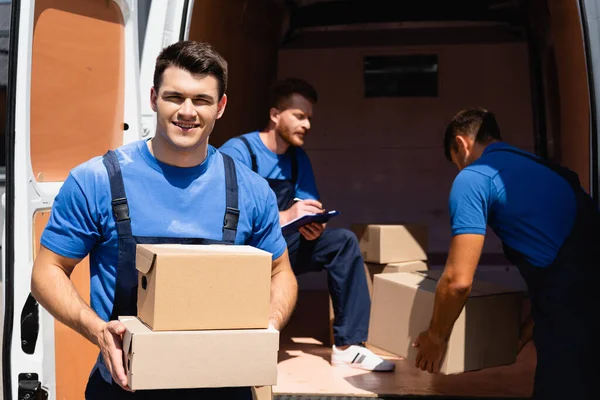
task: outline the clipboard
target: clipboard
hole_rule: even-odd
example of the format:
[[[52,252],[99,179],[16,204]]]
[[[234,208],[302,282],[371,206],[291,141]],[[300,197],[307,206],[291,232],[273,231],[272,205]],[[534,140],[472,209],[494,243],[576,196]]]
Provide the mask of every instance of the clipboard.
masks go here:
[[[282,226],[282,232],[284,235],[293,233],[297,231],[300,227],[312,222],[325,223],[329,221],[332,218],[340,214],[341,212],[334,210],[323,213],[317,214],[308,214],[301,217],[295,219]]]

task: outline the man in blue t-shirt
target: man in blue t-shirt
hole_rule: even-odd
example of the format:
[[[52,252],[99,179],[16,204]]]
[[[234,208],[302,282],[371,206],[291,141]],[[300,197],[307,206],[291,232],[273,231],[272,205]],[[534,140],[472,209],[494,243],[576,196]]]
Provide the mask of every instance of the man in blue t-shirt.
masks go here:
[[[183,41],[164,48],[157,59],[150,100],[157,117],[156,133],[152,139],[131,143],[85,162],[72,170],[55,200],[49,222],[41,238],[41,246],[34,264],[31,283],[33,295],[54,317],[81,334],[100,348],[100,356],[91,374],[86,390],[86,399],[149,399],[176,398],[180,399],[213,398],[252,399],[250,388],[232,388],[129,391],[120,342],[126,327],[116,319],[119,315],[136,315],[137,275],[135,265],[135,246],[139,243],[178,243],[250,245],[272,253],[270,324],[278,330],[284,326],[293,309],[297,293],[297,283],[289,262],[287,248],[280,229],[275,196],[265,182],[245,166],[220,153],[207,143],[215,121],[223,115],[226,104],[227,63],[209,44]],[[90,258],[91,292],[91,309],[79,296],[69,278],[76,265],[89,254]]]
[[[252,132],[229,140],[219,150],[245,164],[267,180],[277,197],[281,226],[306,214],[323,213],[323,209],[309,158],[301,147],[310,128],[314,105],[317,100],[317,93],[311,85],[299,79],[288,79],[277,82],[272,89],[268,127],[261,132]],[[332,351],[331,363],[336,366],[348,366],[373,371],[390,371],[396,367],[393,363],[383,359],[362,345],[367,340],[370,309],[370,300],[363,263],[357,239],[353,233],[344,229],[325,229],[325,224],[313,222],[299,228],[298,232],[285,235],[292,267],[296,274],[326,269],[328,273],[328,284],[335,315],[333,326],[335,344]]]
[[[484,110],[464,110],[456,115],[446,130],[444,142],[446,157],[460,169],[450,192],[449,206],[453,236],[444,272],[438,283],[432,319],[428,330],[420,334],[415,344],[419,349],[416,361],[417,368],[437,373],[454,323],[465,304],[482,250],[487,224],[502,241],[507,258],[518,267],[527,284],[531,303],[531,317],[522,329],[520,348],[532,338],[537,352],[537,367],[533,394],[535,399],[590,399],[597,362],[588,358],[595,344],[597,330],[592,322],[593,276],[600,260],[599,246],[600,228],[598,208],[581,187],[577,175],[569,170],[502,142],[498,126],[493,114]]]

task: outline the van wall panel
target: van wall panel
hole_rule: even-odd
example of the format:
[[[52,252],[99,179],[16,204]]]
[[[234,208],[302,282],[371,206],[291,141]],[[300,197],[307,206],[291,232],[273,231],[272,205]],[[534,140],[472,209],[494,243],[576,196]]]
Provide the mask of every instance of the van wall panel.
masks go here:
[[[340,210],[343,215],[330,222],[330,226],[348,227],[353,222],[407,222],[426,223],[430,230],[430,252],[447,252],[450,239],[450,230],[447,199],[457,169],[444,159],[442,143],[445,126],[456,112],[467,106],[483,106],[496,113],[505,140],[519,147],[533,151],[533,132],[527,49],[524,43],[502,44],[425,46],[413,47],[310,49],[283,49],[279,56],[279,78],[294,76],[310,81],[319,92],[319,101],[314,110],[313,127],[306,139],[306,150],[311,158],[319,189],[326,208]],[[434,98],[389,98],[369,99],[363,98],[363,55],[390,55],[415,53],[438,54],[439,68],[439,96]],[[501,253],[501,244],[491,231],[484,250],[489,253]]]

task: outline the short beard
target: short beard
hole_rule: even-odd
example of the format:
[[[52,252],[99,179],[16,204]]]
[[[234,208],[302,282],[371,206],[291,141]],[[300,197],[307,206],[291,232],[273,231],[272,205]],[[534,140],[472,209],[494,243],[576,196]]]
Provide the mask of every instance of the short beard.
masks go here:
[[[290,139],[291,135],[287,129],[279,129],[277,130],[276,131],[277,135],[285,142],[289,145],[291,146],[295,146],[295,145]]]

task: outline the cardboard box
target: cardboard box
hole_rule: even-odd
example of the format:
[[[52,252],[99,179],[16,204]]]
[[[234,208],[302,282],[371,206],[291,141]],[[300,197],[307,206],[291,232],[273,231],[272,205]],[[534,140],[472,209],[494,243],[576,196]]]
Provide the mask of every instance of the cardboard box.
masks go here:
[[[382,264],[413,261],[427,261],[428,231],[426,226],[413,224],[407,225],[363,224],[354,224],[351,229],[356,235],[359,241],[360,249],[364,261]]]
[[[252,390],[252,399],[255,400],[272,400],[273,396],[272,391],[272,386],[262,386],[260,387],[253,387]]]
[[[365,262],[364,267],[370,299],[372,299],[373,289],[373,278],[375,274],[400,272],[423,271],[427,271],[428,267],[427,263],[422,261],[413,261],[409,262],[405,262],[385,264],[381,264]],[[333,325],[335,317],[331,296],[329,296],[329,333],[330,331],[329,344],[331,345],[335,344],[333,330]]]
[[[279,347],[279,332],[274,329],[178,331],[153,331],[136,317],[119,317],[127,329],[123,338],[123,348],[125,360],[125,367],[129,385],[133,390],[249,386],[268,386],[275,385],[277,381],[277,355]]]
[[[445,375],[515,363],[517,357],[520,319],[524,292],[504,288],[487,282],[475,281],[472,290],[464,308],[456,322],[449,340],[445,357],[441,366],[441,372]],[[405,272],[375,275],[373,297],[369,330],[369,344],[407,359],[409,363],[414,363],[418,351],[412,345],[420,333],[428,329],[433,310],[436,285],[441,271],[424,272]]]
[[[374,275],[382,273],[410,272],[415,271],[427,271],[429,268],[427,263],[423,261],[411,261],[407,262],[403,262],[384,264],[380,264],[368,262],[364,263],[369,293],[372,299],[373,289],[373,283]]]
[[[138,281],[138,317],[155,331],[219,329],[259,329],[268,327],[272,257],[270,253],[248,246],[206,245],[137,245],[136,264],[139,272]]]

